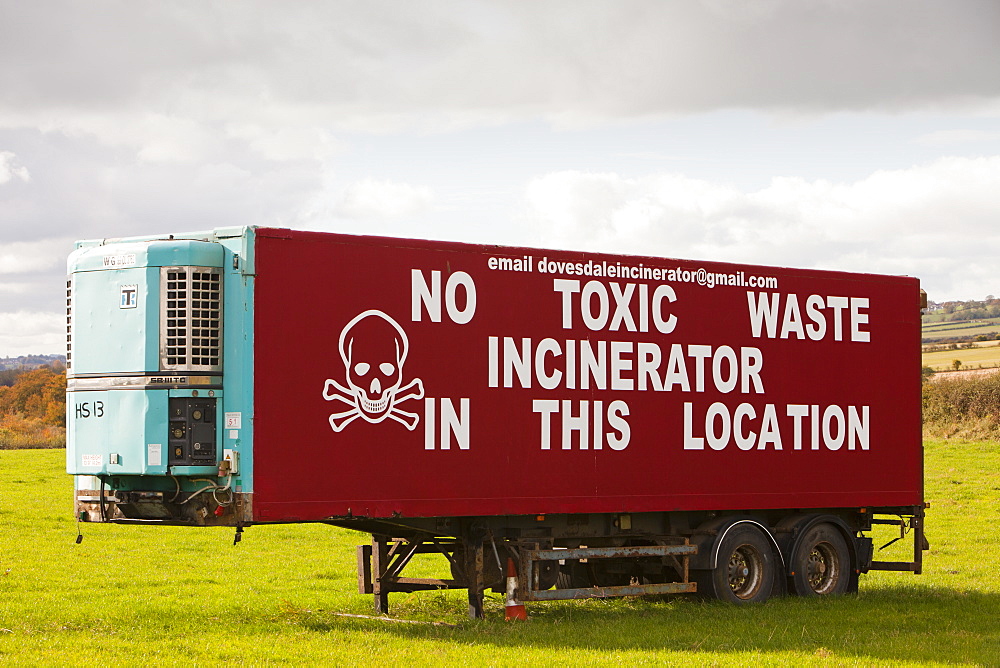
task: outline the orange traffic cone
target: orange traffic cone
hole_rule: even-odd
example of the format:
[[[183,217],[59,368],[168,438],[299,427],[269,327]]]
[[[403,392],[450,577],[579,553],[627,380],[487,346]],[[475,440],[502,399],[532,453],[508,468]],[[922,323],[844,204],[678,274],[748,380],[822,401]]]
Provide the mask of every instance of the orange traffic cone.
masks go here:
[[[505,610],[505,620],[527,620],[527,616],[525,606],[516,600],[517,580],[517,573],[513,559],[508,558],[507,565],[507,586]]]

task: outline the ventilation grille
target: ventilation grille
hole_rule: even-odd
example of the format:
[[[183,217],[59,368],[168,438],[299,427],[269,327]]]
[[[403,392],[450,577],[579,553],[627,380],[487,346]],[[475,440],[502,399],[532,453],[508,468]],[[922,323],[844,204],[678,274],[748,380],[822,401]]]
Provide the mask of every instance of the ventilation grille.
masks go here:
[[[160,362],[161,370],[180,371],[220,371],[222,346],[222,292],[221,269],[205,267],[163,267],[161,278],[161,331]]]
[[[67,280],[66,303],[66,367],[68,371],[72,366],[72,280]]]

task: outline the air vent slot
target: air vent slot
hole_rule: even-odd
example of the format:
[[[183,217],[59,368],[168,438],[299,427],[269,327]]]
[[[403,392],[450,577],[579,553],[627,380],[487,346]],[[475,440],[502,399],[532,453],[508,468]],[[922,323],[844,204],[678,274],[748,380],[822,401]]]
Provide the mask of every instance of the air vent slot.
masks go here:
[[[223,295],[221,269],[209,267],[162,267],[161,272],[161,309],[160,366],[162,371],[221,371],[222,355],[222,299]]]
[[[67,280],[66,307],[66,367],[68,371],[72,368],[72,279]]]

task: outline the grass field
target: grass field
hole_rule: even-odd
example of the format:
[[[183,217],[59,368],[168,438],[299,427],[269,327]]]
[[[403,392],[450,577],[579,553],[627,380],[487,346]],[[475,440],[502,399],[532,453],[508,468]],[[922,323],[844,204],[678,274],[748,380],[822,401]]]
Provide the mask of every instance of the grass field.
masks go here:
[[[957,337],[967,337],[1000,332],[1000,320],[988,320],[959,321],[949,322],[927,323],[922,326],[922,339],[941,339]]]
[[[966,349],[926,352],[922,353],[922,365],[931,367],[937,370],[953,369],[953,361],[957,359],[962,361],[961,369],[970,369],[980,367],[995,367],[1000,366],[1000,346],[995,342],[989,342],[982,345]]]
[[[933,549],[925,555],[925,574],[875,573],[863,577],[860,594],[831,600],[776,599],[762,606],[741,608],[680,597],[671,601],[599,600],[529,605],[529,623],[504,623],[500,596],[489,597],[486,621],[465,619],[464,592],[430,592],[392,596],[394,617],[450,622],[454,627],[400,624],[335,616],[336,612],[370,614],[371,598],[357,594],[353,546],[365,536],[328,527],[308,525],[250,527],[237,547],[232,545],[233,530],[83,524],[83,544],[75,544],[77,528],[71,518],[71,480],[63,472],[62,450],[0,451],[0,665],[27,665],[329,665],[376,661],[404,664],[539,665],[864,665],[1000,665],[1000,550],[994,532],[1000,516],[1000,444],[927,442],[927,533]]]

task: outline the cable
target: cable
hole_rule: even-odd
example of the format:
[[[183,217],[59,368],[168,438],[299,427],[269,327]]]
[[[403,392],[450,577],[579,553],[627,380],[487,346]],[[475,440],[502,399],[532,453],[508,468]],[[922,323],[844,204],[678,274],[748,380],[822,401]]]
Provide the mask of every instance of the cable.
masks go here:
[[[107,522],[106,508],[105,501],[105,481],[102,476],[100,479],[100,490],[99,494],[101,515],[101,522]]]
[[[211,489],[213,492],[213,499],[216,492],[229,490],[233,476],[231,474],[227,476],[227,481],[225,486],[220,486],[215,482],[208,479],[192,479],[192,482],[208,482],[209,484],[197,490],[181,503],[182,506],[192,500],[195,496]]]
[[[213,499],[218,506],[226,507],[232,504],[234,500],[234,493],[229,487],[228,481],[226,487],[213,489],[212,492]],[[220,491],[229,491],[229,499],[224,502],[218,500],[217,493]]]
[[[176,487],[174,495],[168,500],[168,503],[173,503],[177,499],[181,492],[181,486],[179,481],[176,476],[171,475],[170,477],[174,482]]]

